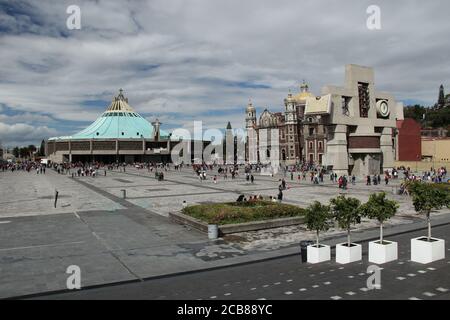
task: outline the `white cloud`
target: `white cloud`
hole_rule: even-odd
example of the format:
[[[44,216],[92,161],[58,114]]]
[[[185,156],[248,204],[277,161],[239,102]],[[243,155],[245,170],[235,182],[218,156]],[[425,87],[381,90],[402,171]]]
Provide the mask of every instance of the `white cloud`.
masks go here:
[[[27,124],[21,123],[13,124],[11,125],[0,122],[0,137],[4,145],[24,145],[40,143],[39,142],[49,136],[56,134],[56,130],[49,128],[46,126],[41,126],[35,127]]]
[[[12,124],[17,123],[49,123],[54,122],[52,118],[48,116],[40,114],[35,114],[27,112],[24,112],[26,113],[9,116],[8,116],[4,114],[0,114],[0,122]],[[1,108],[0,106],[0,110],[1,112]]]

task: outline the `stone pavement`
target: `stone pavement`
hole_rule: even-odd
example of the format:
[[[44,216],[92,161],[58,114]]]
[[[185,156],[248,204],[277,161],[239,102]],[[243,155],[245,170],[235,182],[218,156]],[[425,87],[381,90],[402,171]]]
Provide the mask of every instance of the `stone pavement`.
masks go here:
[[[48,170],[46,175],[18,172],[0,174],[0,298],[65,289],[67,276],[65,272],[69,265],[79,265],[82,273],[82,286],[90,286],[209,268],[298,253],[298,241],[313,238],[313,234],[298,226],[231,235],[216,241],[209,241],[205,235],[172,222],[166,217],[171,210],[180,210],[183,200],[190,204],[211,201],[234,201],[240,193],[251,194],[276,195],[280,177],[255,176],[256,181],[253,185],[240,178],[226,181],[221,178],[216,185],[210,180],[200,182],[189,169],[178,172],[165,172],[166,181],[154,180],[154,173],[130,168],[125,172],[107,172],[107,176],[73,178]],[[320,186],[313,185],[309,182],[288,182],[290,189],[285,192],[286,202],[303,206],[315,200],[324,201],[341,193],[335,184],[328,182]],[[387,226],[386,234],[425,226],[423,219],[414,213],[408,197],[389,195],[401,203],[399,215]],[[345,192],[365,201],[370,193],[382,190],[391,191],[391,187],[379,186],[367,187],[360,182]],[[372,221],[365,221],[355,232],[355,239],[378,236],[377,225]],[[333,229],[324,236],[329,242],[340,241],[343,234],[340,230]],[[436,223],[450,222],[447,209],[435,215]],[[55,189],[59,191],[60,199],[55,210],[52,197]],[[122,189],[127,189],[127,199],[122,199]]]
[[[362,261],[343,265],[335,262],[334,254],[331,255],[333,260],[314,265],[303,263],[298,255],[281,257],[274,259],[184,274],[151,279],[141,282],[126,283],[81,290],[38,296],[37,299],[81,299],[85,300],[106,299],[132,299],[177,300],[181,299],[196,300],[306,300],[310,299],[333,300],[448,300],[450,296],[450,279],[448,275],[450,268],[450,257],[425,265],[410,261],[410,239],[422,235],[424,230],[388,236],[399,244],[398,260],[387,263],[380,266],[379,289],[371,289],[366,286],[371,275],[368,270],[368,266],[375,267],[368,260],[368,243],[363,241],[359,242],[362,246]],[[450,230],[450,224],[433,228],[434,236],[446,239]],[[448,239],[445,244],[448,248]]]

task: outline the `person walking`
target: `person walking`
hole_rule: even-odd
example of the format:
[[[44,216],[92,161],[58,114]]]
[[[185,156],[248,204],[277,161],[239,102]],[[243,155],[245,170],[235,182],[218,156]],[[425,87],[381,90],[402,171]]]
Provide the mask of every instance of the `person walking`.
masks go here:
[[[251,174],[250,179],[252,184],[254,184],[254,176],[252,175]]]
[[[283,193],[281,189],[279,189],[278,197],[277,197],[279,202],[281,202],[283,198]]]
[[[344,175],[343,179],[342,184],[344,190],[347,190],[347,185],[348,181],[346,176]]]

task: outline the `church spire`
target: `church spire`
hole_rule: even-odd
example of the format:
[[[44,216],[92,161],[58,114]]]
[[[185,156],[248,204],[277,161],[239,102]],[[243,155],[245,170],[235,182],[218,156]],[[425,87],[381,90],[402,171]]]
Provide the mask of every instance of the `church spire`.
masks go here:
[[[444,85],[443,87],[442,83],[440,87],[439,94],[438,102],[437,104],[439,108],[442,108],[445,104]]]

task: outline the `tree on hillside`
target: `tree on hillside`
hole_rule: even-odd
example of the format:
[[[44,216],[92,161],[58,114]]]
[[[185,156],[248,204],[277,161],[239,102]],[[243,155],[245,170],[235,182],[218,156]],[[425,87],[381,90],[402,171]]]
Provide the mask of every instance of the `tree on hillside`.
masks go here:
[[[417,104],[413,106],[406,106],[404,109],[404,117],[407,118],[411,118],[419,122],[420,122],[423,120],[423,116],[426,112],[426,108],[423,106]]]

